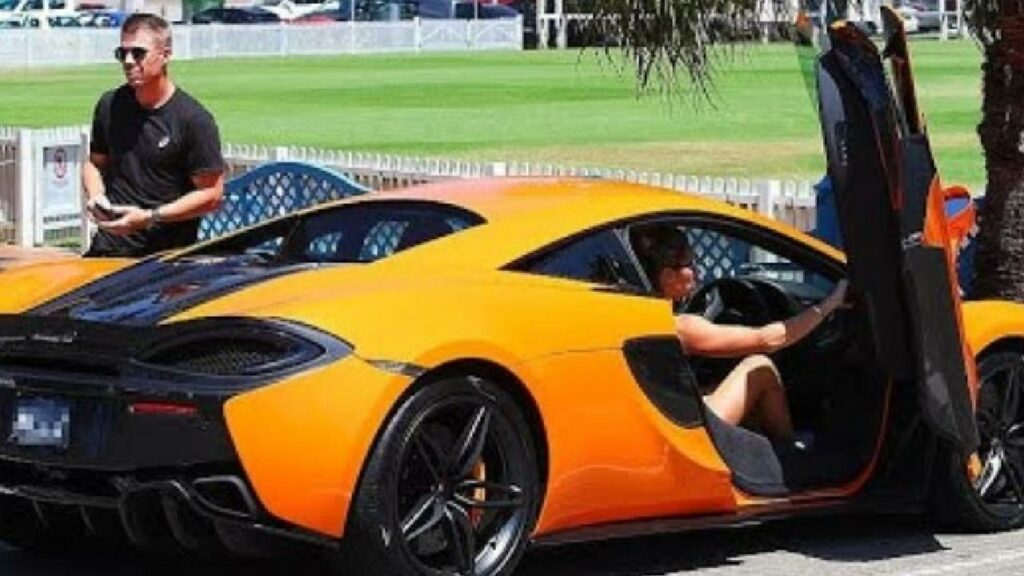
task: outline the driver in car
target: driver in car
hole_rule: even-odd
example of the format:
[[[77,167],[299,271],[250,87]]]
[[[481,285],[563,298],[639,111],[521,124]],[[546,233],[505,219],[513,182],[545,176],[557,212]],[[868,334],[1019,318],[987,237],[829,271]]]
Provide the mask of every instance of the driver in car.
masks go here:
[[[739,425],[761,431],[774,441],[792,443],[794,439],[793,425],[779,371],[768,354],[792,345],[808,335],[844,301],[847,285],[846,279],[837,283],[829,296],[788,319],[754,327],[716,324],[698,314],[684,313],[675,316],[676,331],[684,351],[688,354],[742,359],[713,391],[704,397],[705,403],[717,417],[731,425]],[[684,231],[674,225],[662,224],[644,228],[635,235],[635,250],[658,295],[675,302],[688,298],[695,290],[697,283],[693,253]]]

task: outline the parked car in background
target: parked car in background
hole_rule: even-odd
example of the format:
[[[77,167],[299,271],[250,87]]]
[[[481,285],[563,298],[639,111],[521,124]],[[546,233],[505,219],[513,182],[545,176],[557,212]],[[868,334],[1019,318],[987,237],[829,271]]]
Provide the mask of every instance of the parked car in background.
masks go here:
[[[912,21],[916,28],[912,30],[910,24],[906,25],[908,31],[937,31],[941,29],[942,21],[939,0],[903,0],[897,4],[897,11],[905,21]],[[948,29],[955,29],[957,25],[957,6],[955,0],[945,0],[945,10]]]
[[[276,23],[282,21],[275,13],[265,10],[260,7],[214,7],[199,12],[193,15],[191,20],[192,24],[209,24],[213,23],[234,24]]]
[[[315,11],[287,20],[294,24],[321,24],[339,21],[384,21],[407,20],[418,16],[427,19],[481,19],[514,18],[520,15],[520,11],[509,1],[489,3],[460,0],[454,1],[444,0],[357,0],[353,6],[352,0],[341,0],[337,7]]]
[[[409,20],[417,16],[417,0],[356,0],[353,4],[352,0],[342,0],[334,7],[321,10],[297,17],[288,22],[296,24],[321,24],[336,21],[388,21]]]
[[[905,31],[908,33],[915,33],[921,31],[921,25],[919,17],[920,13],[917,8],[908,3],[901,6],[896,9],[903,21]]]
[[[308,25],[327,24],[340,21],[347,21],[351,19],[348,13],[343,14],[339,9],[332,9],[328,10],[320,10],[303,15],[287,21],[289,24],[302,25]]]
[[[42,25],[44,15],[53,18],[59,18],[67,16],[77,18],[74,0],[48,0],[44,10],[44,0],[0,0],[0,21],[12,21],[17,23],[9,27],[27,27],[31,26],[38,27]]]
[[[48,23],[51,28],[77,28],[82,27],[78,17],[74,15],[63,14],[61,15],[49,16],[47,19]],[[40,18],[33,18],[35,24],[31,26],[37,28],[42,19]]]
[[[510,5],[499,3],[489,3],[466,1],[434,0],[418,0],[418,14],[421,18],[440,19],[481,19],[514,18],[521,13]]]
[[[333,10],[337,10],[342,6],[339,0],[265,0],[259,4],[259,8],[275,14],[281,21],[290,21],[308,14]]]
[[[85,27],[106,28],[116,28],[121,26],[128,15],[125,11],[102,8],[103,9],[96,9],[80,10],[78,20],[81,25]]]
[[[60,28],[81,27],[77,16],[66,14],[53,15],[46,17],[40,14],[28,14],[22,13],[9,16],[4,20],[0,21],[0,25],[6,28],[42,28],[44,20],[49,28]]]

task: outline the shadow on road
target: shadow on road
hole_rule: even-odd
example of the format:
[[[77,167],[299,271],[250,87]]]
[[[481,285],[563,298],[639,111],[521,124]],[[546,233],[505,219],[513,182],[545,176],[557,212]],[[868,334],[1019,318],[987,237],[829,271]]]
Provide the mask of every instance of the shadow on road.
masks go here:
[[[772,523],[764,526],[695,533],[636,538],[599,543],[578,544],[532,550],[526,556],[515,576],[649,576],[691,572],[706,568],[740,565],[749,557],[779,551],[840,563],[858,563],[928,554],[946,549],[937,540],[931,527],[914,520],[885,518],[817,518]],[[286,576],[327,574],[320,563],[309,558],[297,567],[295,558],[278,562],[252,561],[225,563],[192,560],[172,561],[151,558],[99,557],[86,560],[43,558],[0,549],[0,573],[5,576],[134,576],[143,573],[147,576],[211,576],[242,571],[251,576]]]

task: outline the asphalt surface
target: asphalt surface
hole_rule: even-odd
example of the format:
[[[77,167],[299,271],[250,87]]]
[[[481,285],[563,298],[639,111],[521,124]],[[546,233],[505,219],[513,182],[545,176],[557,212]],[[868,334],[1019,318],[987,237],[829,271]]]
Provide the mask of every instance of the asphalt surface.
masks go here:
[[[671,576],[695,574],[714,576],[931,576],[952,575],[1019,576],[1024,574],[1024,531],[983,535],[967,535],[939,532],[918,520],[899,518],[819,518],[807,520],[779,522],[763,526],[535,549],[527,554],[515,576]],[[310,553],[299,559],[219,562],[114,556],[57,558],[26,555],[0,544],[0,576],[130,576],[203,576],[238,572],[253,576],[328,575],[328,571]]]

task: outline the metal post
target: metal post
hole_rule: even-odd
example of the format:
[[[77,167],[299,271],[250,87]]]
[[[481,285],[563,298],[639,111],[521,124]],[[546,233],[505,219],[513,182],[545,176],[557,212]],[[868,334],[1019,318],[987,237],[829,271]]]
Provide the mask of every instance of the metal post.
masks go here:
[[[84,185],[79,196],[81,207],[81,237],[80,241],[81,253],[87,252],[90,246],[92,236],[95,229],[95,225],[91,219],[87,216],[85,208],[87,200]],[[83,166],[88,161],[90,148],[90,130],[88,126],[83,126],[80,131],[80,145],[82,164]],[[82,173],[84,176],[84,169]]]
[[[47,177],[44,153],[44,145],[40,143],[40,139],[45,142],[46,138],[39,138],[40,134],[37,133],[30,150],[32,160],[33,186],[31,192],[34,205],[33,214],[33,245],[42,246],[45,242],[44,209],[44,195],[47,191],[46,187]]]
[[[960,38],[965,37],[967,33],[965,23],[963,19],[963,7],[962,0],[956,0],[956,8],[957,32]]]
[[[559,49],[563,49],[567,48],[567,22],[564,10],[564,0],[555,0],[555,13],[557,17],[556,24],[556,44]]]
[[[414,34],[414,49],[416,53],[420,53],[422,51],[423,45],[422,22],[420,16],[416,16],[413,18]]]
[[[547,0],[536,0],[536,28],[538,36],[538,49],[548,49],[549,36],[548,23],[546,17],[546,12]]]
[[[33,246],[35,204],[33,196],[35,188],[33,158],[34,145],[31,130],[23,129],[17,131],[16,144],[16,153],[15,176],[16,180],[15,231],[15,241],[18,246],[27,247]]]
[[[945,9],[945,0],[939,0],[937,5],[939,14],[940,23],[939,38],[944,41],[949,39],[948,13]]]

